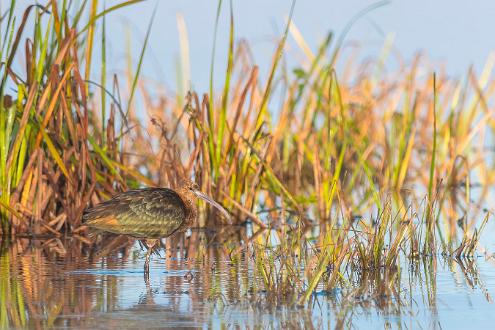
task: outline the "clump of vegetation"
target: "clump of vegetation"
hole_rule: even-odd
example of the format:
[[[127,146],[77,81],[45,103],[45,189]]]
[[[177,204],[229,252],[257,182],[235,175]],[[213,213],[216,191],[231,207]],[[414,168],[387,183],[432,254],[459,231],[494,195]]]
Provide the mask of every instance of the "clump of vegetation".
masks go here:
[[[211,79],[209,94],[195,94],[153,97],[155,90],[139,77],[146,41],[135,72],[128,75],[128,99],[123,103],[118,76],[107,82],[105,14],[140,1],[125,1],[98,13],[97,1],[84,1],[78,9],[65,2],[50,1],[46,6],[29,6],[19,23],[13,16],[14,1],[1,20],[0,153],[0,215],[3,235],[79,235],[83,209],[121,190],[144,185],[175,186],[179,177],[193,177],[202,188],[234,213],[238,226],[250,220],[256,233],[270,228],[281,243],[272,249],[266,235],[254,236],[257,273],[267,291],[276,293],[275,298],[305,304],[317,286],[325,282],[328,289],[346,280],[342,273],[350,269],[364,273],[395,268],[400,254],[413,258],[435,254],[440,246],[444,253],[460,256],[473,254],[481,232],[475,229],[488,188],[494,183],[495,174],[485,137],[494,134],[495,118],[488,104],[495,85],[491,72],[495,62],[490,60],[479,77],[472,69],[462,81],[430,70],[421,56],[389,73],[383,68],[390,50],[387,44],[378,60],[355,64],[341,40],[329,34],[315,52],[308,47],[290,20],[275,49],[268,77],[261,77],[257,66],[250,61],[248,44],[236,41],[232,9],[225,81],[218,94]],[[283,66],[289,35],[305,57],[301,66],[292,70]],[[319,224],[319,233],[307,241],[297,234]],[[217,225],[218,217],[202,216],[199,226]],[[91,66],[93,57],[101,57],[101,71]],[[143,116],[133,104],[135,98],[141,98]],[[304,280],[296,270],[300,263],[305,265]],[[101,40],[101,54],[93,52],[96,41]],[[34,20],[33,31],[26,31],[28,19]],[[96,25],[100,25],[101,37],[96,38]],[[25,68],[14,65],[22,57]],[[307,248],[315,251],[305,259]]]
[[[89,203],[100,197],[107,197],[117,191],[147,180],[132,167],[127,167],[123,136],[126,118],[120,114],[124,111],[116,104],[107,105],[107,85],[105,81],[105,56],[103,51],[102,79],[99,84],[91,81],[91,66],[95,36],[95,24],[105,18],[104,14],[135,1],[119,4],[100,14],[96,14],[96,1],[91,2],[89,15],[84,15],[88,5],[87,1],[79,8],[69,8],[67,2],[50,1],[45,7],[34,5],[27,7],[20,22],[14,16],[15,0],[2,16],[1,72],[0,101],[2,108],[0,112],[0,190],[0,221],[3,234],[42,234],[57,235],[74,231],[79,226],[82,213]],[[92,97],[91,88],[95,84],[105,92],[101,94],[101,103]],[[32,31],[26,31],[29,21],[34,21]],[[19,68],[18,63],[25,63],[25,68]],[[116,82],[110,89],[119,88]]]

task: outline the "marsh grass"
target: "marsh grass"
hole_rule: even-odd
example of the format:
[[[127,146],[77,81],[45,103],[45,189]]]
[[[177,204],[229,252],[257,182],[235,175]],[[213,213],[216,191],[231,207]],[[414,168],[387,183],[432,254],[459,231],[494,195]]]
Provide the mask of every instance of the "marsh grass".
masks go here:
[[[3,236],[27,235],[50,236],[72,235],[87,245],[80,219],[83,209],[128,188],[146,185],[176,186],[181,177],[193,177],[205,192],[224,204],[236,218],[234,225],[252,224],[254,235],[246,239],[254,246],[256,289],[267,291],[278,303],[307,304],[316,288],[324,284],[327,290],[352,283],[348,273],[379,274],[383,269],[399,271],[400,257],[413,260],[442,253],[459,257],[472,256],[492,210],[483,210],[483,202],[495,180],[491,139],[495,125],[491,102],[495,85],[491,72],[495,61],[491,57],[479,77],[472,69],[459,81],[432,69],[421,55],[391,72],[386,71],[387,48],[379,59],[357,64],[342,41],[329,34],[313,54],[289,17],[275,50],[267,76],[262,78],[258,67],[250,60],[248,44],[236,41],[233,11],[231,2],[226,75],[221,88],[213,80],[215,70],[212,59],[209,94],[200,95],[192,91],[185,95],[157,92],[140,73],[151,28],[147,32],[135,67],[130,66],[127,76],[111,76],[106,67],[106,14],[139,1],[125,1],[100,11],[96,0],[71,8],[66,1],[28,7],[20,20],[13,16],[14,3],[2,13],[1,29],[0,144],[0,203],[1,225]],[[216,227],[224,221],[206,209],[198,223],[199,227]],[[299,68],[288,68],[283,60],[298,50],[305,56]],[[214,57],[218,21],[225,6],[219,1],[212,53]],[[187,38],[182,31],[183,64],[187,64]],[[91,69],[94,56],[101,56],[101,70]],[[97,33],[101,33],[101,54],[94,53]],[[315,224],[320,230],[313,238],[304,237]],[[245,249],[238,246],[230,252],[233,257]],[[25,63],[21,69],[13,63]]]

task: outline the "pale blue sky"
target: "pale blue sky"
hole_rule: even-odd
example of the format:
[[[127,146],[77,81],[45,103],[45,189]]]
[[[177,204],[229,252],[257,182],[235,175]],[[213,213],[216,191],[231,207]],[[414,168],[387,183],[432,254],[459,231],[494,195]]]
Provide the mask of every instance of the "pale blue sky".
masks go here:
[[[495,47],[494,30],[495,1],[485,0],[462,1],[458,0],[395,0],[373,11],[357,22],[348,35],[347,40],[360,42],[363,55],[378,56],[386,34],[395,33],[395,48],[408,60],[420,49],[436,63],[445,63],[448,71],[453,75],[463,74],[471,63],[479,70]],[[190,42],[191,60],[191,78],[194,87],[201,90],[206,88],[208,82],[214,24],[217,1],[194,0],[172,1],[158,1],[157,11],[151,37],[147,64],[144,69],[146,75],[171,83],[175,82],[175,62],[179,52],[176,13],[182,13],[186,23]],[[281,35],[291,4],[289,0],[261,0],[239,1],[233,0],[236,38],[246,38],[252,46],[255,59],[266,70],[274,49],[274,38]],[[359,11],[376,2],[360,0],[334,1],[314,0],[296,1],[294,21],[313,50],[331,29],[339,35],[346,23]],[[133,34],[133,48],[138,49],[141,45],[140,37],[144,36],[148,22],[156,5],[156,1],[148,1],[114,14],[109,22],[109,37],[113,38],[112,51],[118,66],[124,52],[121,35],[124,20],[129,23]],[[229,2],[224,0],[219,30],[216,72],[221,76],[223,70],[228,36],[228,20]],[[156,70],[157,63],[162,69]]]
[[[495,1],[489,0],[392,0],[388,4],[369,13],[355,24],[347,37],[347,41],[357,41],[361,46],[361,55],[366,56],[378,56],[386,34],[395,34],[395,47],[405,60],[410,60],[416,51],[423,50],[436,64],[445,63],[449,73],[456,76],[464,73],[471,63],[479,70],[495,47],[494,31]],[[157,10],[143,69],[144,75],[174,86],[176,79],[176,61],[179,54],[179,45],[176,13],[182,13],[187,26],[190,44],[191,81],[198,92],[204,92],[208,85],[214,24],[217,0],[182,0],[178,1],[158,0],[149,0],[110,14],[108,21],[108,29],[110,68],[119,71],[126,66],[124,58],[126,52],[125,31],[127,25],[131,34],[132,50],[136,58],[139,53],[148,24],[156,6]],[[261,66],[262,77],[268,66],[274,50],[274,40],[281,35],[291,4],[291,0],[251,0],[247,1],[233,0],[236,33],[236,39],[245,38],[250,42],[256,62]],[[376,2],[363,0],[329,1],[319,0],[299,0],[296,4],[293,20],[313,50],[329,31],[335,31],[337,37],[347,22],[362,9]],[[225,69],[226,49],[228,41],[228,20],[229,2],[224,0],[219,29],[216,63],[216,77],[221,78]],[[18,11],[34,1],[21,0],[16,3]],[[107,7],[118,2],[113,0],[105,2]],[[4,9],[10,0],[0,0]],[[222,84],[223,79],[218,79],[216,85]]]
[[[464,74],[470,65],[480,70],[491,52],[495,50],[495,39],[493,35],[495,28],[495,1],[489,0],[393,0],[384,6],[372,11],[354,24],[346,40],[360,43],[362,56],[378,56],[386,35],[395,34],[394,47],[407,62],[419,50],[427,54],[437,67],[444,63],[450,75],[458,76]],[[119,73],[125,66],[126,43],[125,32],[127,28],[130,32],[131,48],[135,58],[139,54],[149,21],[155,8],[156,14],[144,63],[143,75],[175,87],[176,79],[176,63],[179,53],[179,42],[177,28],[177,13],[182,14],[187,27],[190,44],[191,79],[193,87],[200,93],[206,90],[208,85],[213,33],[217,0],[148,0],[108,15],[108,29],[110,68]],[[255,60],[261,68],[261,77],[265,77],[275,46],[274,42],[283,32],[285,19],[290,11],[292,0],[233,0],[236,35],[236,39],[244,38],[250,42]],[[367,0],[326,1],[322,0],[298,0],[295,6],[294,22],[310,46],[315,50],[318,44],[329,31],[334,31],[338,37],[346,23],[362,9],[376,2]],[[221,78],[225,69],[226,51],[228,40],[228,21],[229,1],[224,0],[218,35],[216,63],[216,77]],[[21,10],[29,4],[34,4],[35,0],[17,0],[17,11],[20,20]],[[115,0],[99,1],[108,7],[121,1]],[[2,11],[9,6],[10,0],[0,0]],[[297,57],[292,52],[290,58],[295,63]],[[295,43],[289,39],[289,47]],[[96,52],[95,61],[99,57]]]

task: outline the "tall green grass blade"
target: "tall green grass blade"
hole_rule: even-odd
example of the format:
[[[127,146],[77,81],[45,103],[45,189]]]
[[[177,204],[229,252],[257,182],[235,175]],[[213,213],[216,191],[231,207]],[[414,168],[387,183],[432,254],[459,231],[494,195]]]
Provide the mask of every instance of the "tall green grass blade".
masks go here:
[[[283,52],[289,31],[291,21],[293,17],[295,6],[296,1],[293,0],[292,3],[289,16],[286,25],[282,38],[279,43],[276,51],[274,57],[267,82],[259,109],[258,115],[256,121],[256,129],[258,129],[262,126],[264,117],[265,117],[267,109],[269,99],[272,92],[272,86],[276,71],[280,60],[283,54]]]
[[[156,12],[157,12],[156,7],[155,8],[155,9],[150,20],[142,48],[140,54],[136,71],[133,79],[127,106],[126,113],[126,117],[130,110],[135,92],[135,91],[142,66],[145,53],[149,39],[152,27]],[[158,2],[157,5],[158,7]]]
[[[129,0],[131,1],[126,1],[116,5],[104,10],[101,12],[91,17],[88,23],[82,28],[81,28],[77,34],[77,37],[79,37],[89,29],[96,21],[110,13],[116,10],[121,8],[139,3],[144,1],[146,0]],[[155,10],[154,13],[156,12]]]
[[[428,191],[428,197],[431,203],[433,199],[433,192],[435,173],[435,166],[437,143],[437,119],[436,110],[437,98],[436,79],[436,75],[434,72],[433,77],[433,139],[432,137],[433,143],[431,155],[430,170],[429,176]]]
[[[220,163],[221,152],[223,149],[223,144],[225,128],[227,124],[227,110],[230,85],[233,67],[234,47],[234,21],[233,14],[232,1],[230,1],[230,18],[229,41],[228,57],[226,75],[222,99],[222,106],[217,127],[216,155],[216,165],[218,166]],[[218,168],[215,170],[218,171]]]
[[[106,143],[106,133],[105,129],[106,121],[106,81],[107,77],[106,76],[107,68],[106,63],[107,65],[106,58],[106,16],[104,16],[102,22],[102,30],[101,35],[102,33],[101,46],[101,61],[102,61],[100,74],[101,76],[101,82],[100,82],[102,90],[101,95],[101,121],[102,129],[101,127],[103,145],[107,144]]]
[[[35,74],[35,80],[39,85],[41,82],[42,77],[43,79],[44,70],[46,70],[46,60],[48,48],[49,44],[50,44],[49,39],[49,34],[51,30],[52,19],[51,15],[50,17],[47,26],[44,39],[40,40],[41,46],[41,50],[39,55],[39,59],[36,65]]]
[[[379,1],[371,4],[367,6],[356,14],[351,19],[344,27],[336,43],[334,52],[331,58],[330,67],[333,68],[338,55],[347,35],[351,29],[357,21],[371,12],[390,3],[389,0]]]
[[[214,65],[216,50],[216,42],[218,29],[218,25],[221,11],[222,4],[222,0],[218,0],[214,29],[213,41],[212,52],[210,66],[209,98],[208,115],[208,120],[209,134],[214,134],[215,128],[215,112],[214,108],[215,106],[214,83]],[[217,168],[216,160],[217,160],[215,148],[220,148],[219,146],[215,146],[214,142],[215,140],[214,138],[210,138],[207,140],[208,146],[209,155],[211,162],[212,169],[215,173]]]

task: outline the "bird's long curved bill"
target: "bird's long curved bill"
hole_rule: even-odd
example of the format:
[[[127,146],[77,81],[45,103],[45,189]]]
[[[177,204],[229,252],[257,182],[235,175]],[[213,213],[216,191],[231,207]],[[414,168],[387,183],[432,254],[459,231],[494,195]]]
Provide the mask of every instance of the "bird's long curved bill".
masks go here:
[[[207,202],[219,210],[225,217],[228,221],[230,223],[232,223],[231,220],[230,214],[218,203],[216,202],[208,196],[200,191],[197,190],[193,190],[194,194],[199,198]]]

